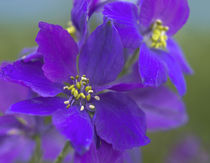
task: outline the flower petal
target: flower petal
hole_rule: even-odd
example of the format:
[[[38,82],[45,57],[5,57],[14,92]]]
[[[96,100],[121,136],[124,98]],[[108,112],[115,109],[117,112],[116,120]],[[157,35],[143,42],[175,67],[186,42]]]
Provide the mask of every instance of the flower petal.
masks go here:
[[[47,161],[52,161],[56,159],[56,158],[62,150],[64,146],[66,141],[64,137],[54,129],[51,129],[51,130],[47,132],[43,135],[42,134],[41,141],[41,146],[43,153],[43,159]]]
[[[73,7],[71,13],[71,18],[73,23],[77,30],[82,35],[84,34],[87,28],[88,11],[88,0],[74,0],[73,3]]]
[[[101,100],[95,103],[96,109],[95,116],[95,120],[94,120],[96,128],[97,134],[104,140],[112,145],[114,149],[121,150],[128,149],[139,146],[145,145],[149,143],[149,139],[146,136],[146,128],[145,115],[132,99],[131,99],[125,95],[117,93],[107,93],[100,95]]]
[[[113,149],[111,145],[106,143],[105,141],[101,140],[100,143],[100,145],[95,144],[97,143],[92,143],[91,147],[90,147],[89,151],[82,155],[79,155],[77,154],[76,153],[74,162],[77,163],[114,163],[118,160],[122,153],[122,152],[117,151]]]
[[[8,136],[3,138],[1,136],[0,142],[1,146],[0,151],[0,162],[4,163],[4,162],[8,163],[21,162],[28,162],[32,155],[35,149],[35,142],[30,139],[27,138],[22,136]]]
[[[67,81],[70,76],[71,75],[75,76],[76,74],[76,60],[78,52],[78,48],[76,43],[67,31],[60,27],[62,26],[49,24],[42,22],[39,23],[40,30],[37,36],[36,41],[37,42],[39,46],[38,51],[39,52],[44,56],[44,62],[43,69],[46,76],[51,80],[55,82],[62,82]]]
[[[91,83],[93,83],[97,85],[102,85],[111,82],[116,79],[118,75],[121,71],[123,67],[124,63],[123,49],[121,41],[119,36],[116,30],[110,21],[109,21],[104,24],[100,26],[91,34],[83,48],[82,48],[79,60],[79,70],[81,75],[85,75],[89,78]]]
[[[176,61],[179,65],[183,72],[187,74],[193,74],[193,70],[192,69],[188,63],[181,48],[176,41],[172,39],[168,39],[167,43],[167,47],[169,51],[169,53]]]
[[[48,97],[44,98],[42,97],[38,97],[36,98],[35,98],[28,100],[21,101],[11,106],[11,107],[8,111],[8,113],[19,113],[33,115],[46,116],[50,115],[56,111],[56,110],[61,109],[65,109],[66,107],[66,105],[64,103],[65,99],[64,98],[54,97]]]
[[[140,51],[139,62],[139,70],[140,74],[143,84],[150,86],[155,86],[157,87],[163,83],[166,82],[167,78],[167,70],[164,64],[159,57],[158,51],[152,50],[147,47],[146,44],[142,44]]]
[[[161,55],[160,55],[162,59],[163,59],[167,66],[168,72],[169,77],[172,82],[175,86],[181,96],[183,96],[186,92],[186,84],[183,73],[182,72],[178,64],[175,59],[171,57],[172,53],[171,55],[167,53],[163,52],[162,53]]]
[[[141,7],[140,18],[140,22],[144,27],[149,28],[152,23],[156,20],[158,19],[162,20],[163,24],[164,25],[169,27],[168,35],[174,35],[178,30],[182,28],[182,27],[186,22],[189,16],[189,8],[187,0],[144,0],[142,3]]]
[[[29,89],[25,87],[18,84],[13,83],[0,79],[0,91],[1,89],[0,96],[0,112],[4,113],[9,107],[10,105],[27,98],[29,94]]]
[[[78,107],[77,106],[73,106],[68,109],[60,109],[54,113],[53,118],[53,123],[56,127],[66,138],[70,140],[71,143],[74,148],[79,154],[83,154],[84,152],[88,150],[92,142],[93,136],[93,126],[90,118],[87,112],[85,111],[80,111]]]
[[[141,42],[142,38],[139,31],[138,32],[137,19],[137,8],[133,3],[123,2],[112,2],[114,3],[110,3],[104,7],[104,11],[103,12],[104,16],[110,19],[112,19],[120,35],[124,47],[129,48],[135,49],[139,47]]]
[[[187,122],[188,118],[185,108],[185,106],[180,97],[170,90],[167,88],[162,86],[158,88],[148,88],[136,90],[136,91],[131,93],[130,95],[143,110],[145,112],[147,121],[148,129],[150,131],[168,130],[171,129],[178,127],[185,124]]]

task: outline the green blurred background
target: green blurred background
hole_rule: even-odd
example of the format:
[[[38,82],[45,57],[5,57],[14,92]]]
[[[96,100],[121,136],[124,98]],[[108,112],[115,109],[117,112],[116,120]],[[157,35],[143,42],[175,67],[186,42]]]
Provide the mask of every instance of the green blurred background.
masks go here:
[[[149,134],[152,142],[147,146],[143,148],[143,158],[146,163],[160,163],[164,161],[170,148],[174,145],[175,142],[183,137],[187,133],[193,134],[200,137],[205,149],[210,149],[210,94],[210,35],[210,12],[209,8],[210,4],[210,0],[189,0],[191,11],[190,19],[184,28],[176,35],[176,39],[178,40],[184,51],[188,60],[195,72],[194,76],[187,76],[188,92],[184,98],[189,116],[189,123],[181,128],[174,130],[165,132]],[[0,0],[0,61],[7,60],[14,60],[20,52],[22,48],[35,46],[36,44],[34,40],[39,29],[37,25],[39,21],[46,21],[50,23],[59,24],[65,27],[70,17],[70,11],[72,4],[71,0],[13,0]]]

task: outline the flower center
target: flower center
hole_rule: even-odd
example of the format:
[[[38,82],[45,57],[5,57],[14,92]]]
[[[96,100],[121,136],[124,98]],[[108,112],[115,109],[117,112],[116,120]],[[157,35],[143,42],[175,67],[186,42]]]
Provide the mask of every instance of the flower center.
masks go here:
[[[88,111],[93,111],[95,110],[95,106],[94,105],[90,103],[92,98],[97,99],[95,100],[100,100],[100,97],[96,95],[94,95],[94,92],[92,88],[89,83],[89,79],[84,75],[80,77],[78,74],[76,77],[71,76],[70,78],[71,78],[73,84],[66,84],[63,89],[68,91],[69,97],[70,98],[66,101],[64,101],[64,104],[68,105],[65,107],[68,108],[72,105],[74,104],[78,104],[82,107],[80,107],[80,111],[82,111],[85,109],[90,110]]]
[[[152,48],[161,49],[165,49],[167,45],[167,40],[168,38],[166,33],[169,29],[169,27],[165,26],[162,25],[162,21],[158,19],[152,24],[151,29],[152,31],[149,36],[149,46]]]

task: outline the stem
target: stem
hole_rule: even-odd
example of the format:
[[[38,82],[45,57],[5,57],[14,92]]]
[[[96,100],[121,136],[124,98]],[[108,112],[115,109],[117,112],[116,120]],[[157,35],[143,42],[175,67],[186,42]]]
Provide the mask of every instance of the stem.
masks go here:
[[[55,163],[62,163],[65,157],[68,153],[70,148],[70,143],[71,142],[67,141],[64,146],[62,150],[54,162]]]

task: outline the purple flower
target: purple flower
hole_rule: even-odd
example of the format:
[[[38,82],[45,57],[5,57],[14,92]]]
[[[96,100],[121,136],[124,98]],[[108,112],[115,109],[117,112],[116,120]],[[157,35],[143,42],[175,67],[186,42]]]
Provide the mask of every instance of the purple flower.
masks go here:
[[[189,15],[189,9],[188,5],[187,0],[144,0],[139,4],[139,8],[134,4],[127,2],[114,2],[106,5],[103,12],[104,16],[109,18],[113,20],[118,31],[121,37],[124,47],[132,49],[140,48],[139,59],[139,74],[141,77],[141,82],[145,85],[150,86],[154,86],[158,87],[163,83],[167,81],[167,74],[171,80],[176,87],[180,95],[184,95],[186,91],[186,85],[183,73],[189,74],[193,73],[185,58],[183,53],[177,43],[171,38],[186,22]],[[140,14],[137,13],[140,8]]]
[[[82,49],[78,49],[77,45],[65,29],[57,25],[53,25],[41,22],[39,25],[40,29],[36,40],[38,44],[38,54],[44,55],[42,60],[36,53],[32,60],[26,60],[27,57],[21,60],[15,62],[2,68],[1,74],[5,79],[23,84],[29,87],[42,97],[35,98],[19,102],[11,106],[8,113],[22,113],[32,115],[36,115],[45,116],[52,115],[53,123],[59,131],[69,139],[76,151],[80,154],[88,150],[94,139],[94,129],[99,137],[108,143],[112,145],[115,150],[124,150],[139,146],[146,145],[149,141],[145,134],[146,130],[145,115],[134,101],[124,94],[112,92],[102,93],[97,92],[106,88],[109,83],[115,80],[121,71],[124,64],[123,51],[123,47],[118,33],[109,20],[97,28],[88,38]],[[80,51],[78,69],[77,64],[78,51]]]

